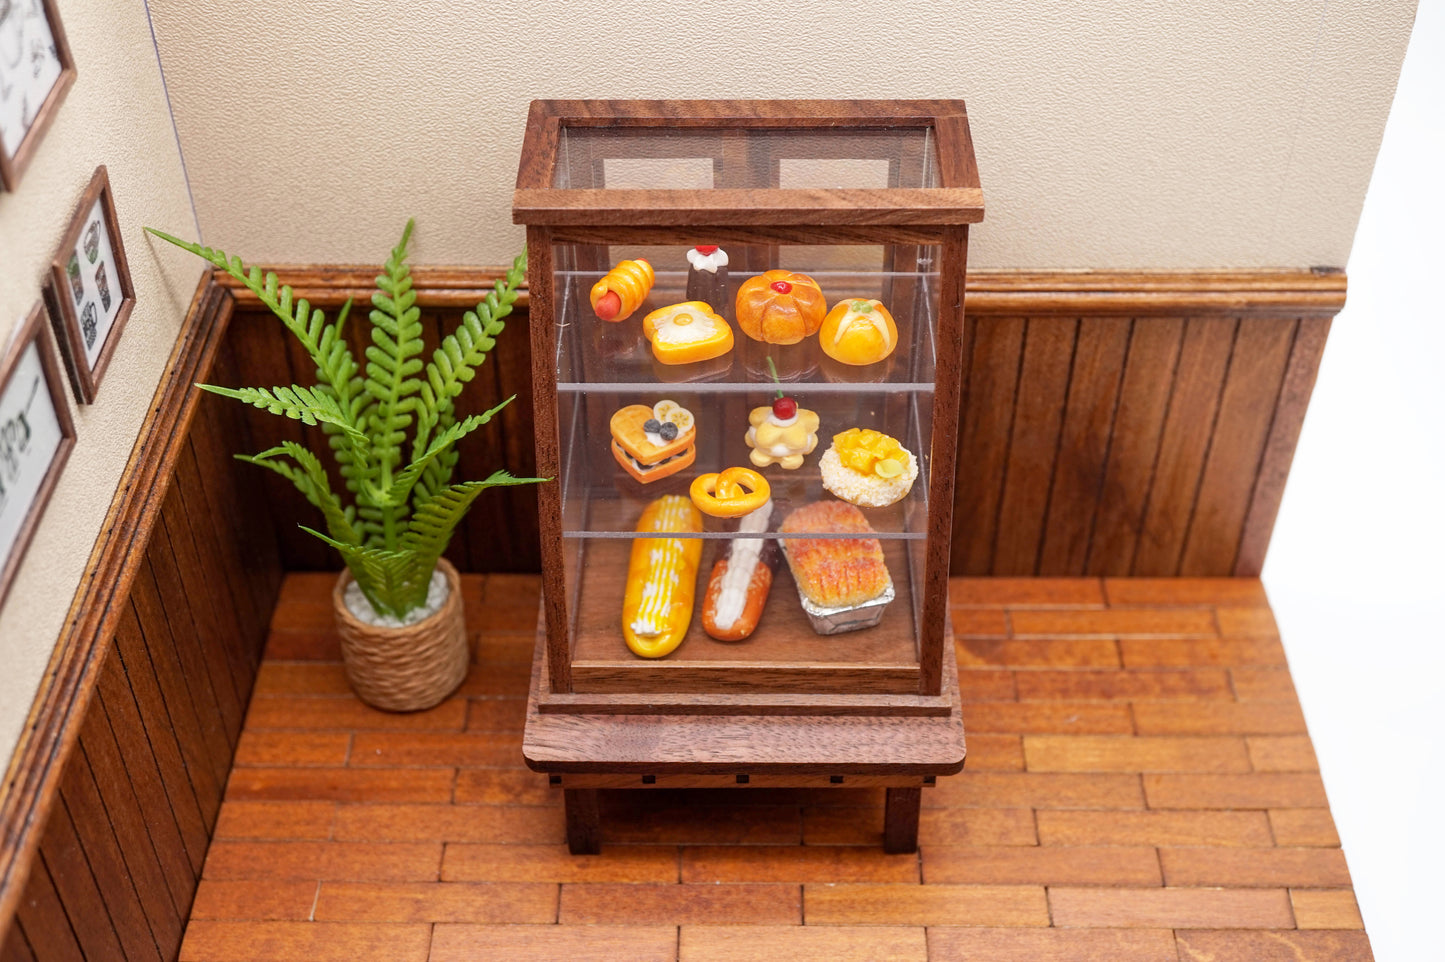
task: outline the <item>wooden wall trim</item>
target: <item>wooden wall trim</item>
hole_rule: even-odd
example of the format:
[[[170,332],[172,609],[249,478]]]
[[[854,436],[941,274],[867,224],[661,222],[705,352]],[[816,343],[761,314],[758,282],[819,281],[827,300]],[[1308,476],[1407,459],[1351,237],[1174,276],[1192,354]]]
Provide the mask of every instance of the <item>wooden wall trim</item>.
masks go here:
[[[1345,273],[1331,269],[1304,271],[1198,271],[1176,272],[1057,271],[1041,272],[976,271],[969,274],[966,309],[972,315],[1166,316],[1179,317],[1216,313],[1263,315],[1334,315],[1343,307],[1346,290]]]
[[[1129,316],[1183,316],[1207,312],[1335,315],[1344,305],[1347,279],[1341,270],[1304,270],[1150,272],[1146,271],[972,271],[967,280],[966,311],[971,314],[1000,315],[1059,314]],[[291,284],[296,295],[323,307],[335,307],[352,297],[359,304],[369,303],[379,266],[280,265],[273,268],[282,282]],[[474,307],[506,272],[505,267],[417,266],[412,269],[420,304],[425,307]],[[235,279],[222,274],[217,280],[231,294],[239,310],[259,309],[259,301]],[[517,307],[527,307],[526,286]]]
[[[275,271],[281,284],[290,284],[297,299],[303,297],[319,308],[334,308],[352,298],[355,307],[369,305],[381,266],[353,265],[279,265],[268,269]],[[424,308],[474,308],[506,274],[506,267],[462,267],[413,265],[412,274],[419,305]],[[216,282],[230,294],[238,311],[262,310],[259,299],[237,280],[227,274],[217,274]],[[528,301],[525,285],[517,303],[518,309],[526,308]]]
[[[0,943],[12,919],[60,786],[61,779],[97,685],[99,669],[120,618],[169,488],[177,457],[186,440],[200,394],[190,386],[209,370],[232,313],[232,298],[206,275],[198,285],[183,328],[166,366],[92,552],[0,790]]]

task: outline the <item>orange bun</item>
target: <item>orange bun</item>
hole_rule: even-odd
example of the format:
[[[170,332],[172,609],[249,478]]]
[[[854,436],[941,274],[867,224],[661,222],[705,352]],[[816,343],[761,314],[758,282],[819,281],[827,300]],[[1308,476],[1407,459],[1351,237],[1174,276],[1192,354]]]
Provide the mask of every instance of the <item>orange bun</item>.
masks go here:
[[[794,344],[817,332],[822,324],[826,310],[826,302],[818,284],[808,275],[782,270],[770,270],[743,281],[736,294],[735,309],[737,322],[744,332],[755,340],[776,344]]]
[[[859,366],[876,363],[888,357],[896,347],[898,339],[897,327],[890,313],[878,300],[860,299],[846,299],[833,306],[824,320],[820,332],[820,346],[827,355],[844,364]]]

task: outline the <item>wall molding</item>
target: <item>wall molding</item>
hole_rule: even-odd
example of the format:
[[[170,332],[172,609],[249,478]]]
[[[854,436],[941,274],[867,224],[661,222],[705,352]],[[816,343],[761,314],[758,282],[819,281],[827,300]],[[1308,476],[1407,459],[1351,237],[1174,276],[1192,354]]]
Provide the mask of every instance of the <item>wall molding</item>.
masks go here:
[[[969,272],[965,310],[976,315],[1185,316],[1213,313],[1300,315],[1334,315],[1344,306],[1347,279],[1342,271],[1331,269],[1310,270],[1200,271],[985,271]]]
[[[1334,315],[1345,305],[1346,275],[1337,269],[1308,270],[1198,271],[970,271],[966,291],[966,311],[977,314],[1090,314],[1176,316],[1206,312]],[[348,298],[368,304],[379,266],[280,265],[273,268],[282,283],[291,284],[297,297],[304,297],[321,307],[338,306]],[[417,266],[412,269],[421,305],[432,308],[473,307],[506,272],[505,267]],[[259,301],[235,279],[221,274],[216,282],[230,292],[238,309],[259,309]],[[526,284],[517,308],[528,305]]]

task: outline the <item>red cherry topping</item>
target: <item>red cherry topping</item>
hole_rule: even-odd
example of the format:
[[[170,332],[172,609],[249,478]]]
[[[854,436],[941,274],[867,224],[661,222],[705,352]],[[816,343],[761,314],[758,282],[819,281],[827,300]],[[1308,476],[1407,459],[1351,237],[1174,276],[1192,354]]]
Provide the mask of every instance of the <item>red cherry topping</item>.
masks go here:
[[[777,281],[770,284],[771,289],[780,294],[786,294],[790,293],[792,286],[789,282],[783,281]]]
[[[700,253],[706,255],[710,255],[718,250],[718,245],[699,245],[694,248]]]
[[[780,420],[788,420],[794,417],[798,411],[797,403],[794,399],[787,397],[783,397],[775,400],[772,404],[772,411],[775,417]]]

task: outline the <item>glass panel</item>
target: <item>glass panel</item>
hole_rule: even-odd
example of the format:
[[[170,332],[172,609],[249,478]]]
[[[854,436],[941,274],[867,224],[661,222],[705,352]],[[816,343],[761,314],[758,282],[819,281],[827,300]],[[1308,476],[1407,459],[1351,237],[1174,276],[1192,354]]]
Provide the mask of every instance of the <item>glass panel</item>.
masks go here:
[[[929,188],[938,186],[935,137],[930,127],[817,129],[609,127],[564,126],[560,132],[553,187],[565,189],[857,188]]]

